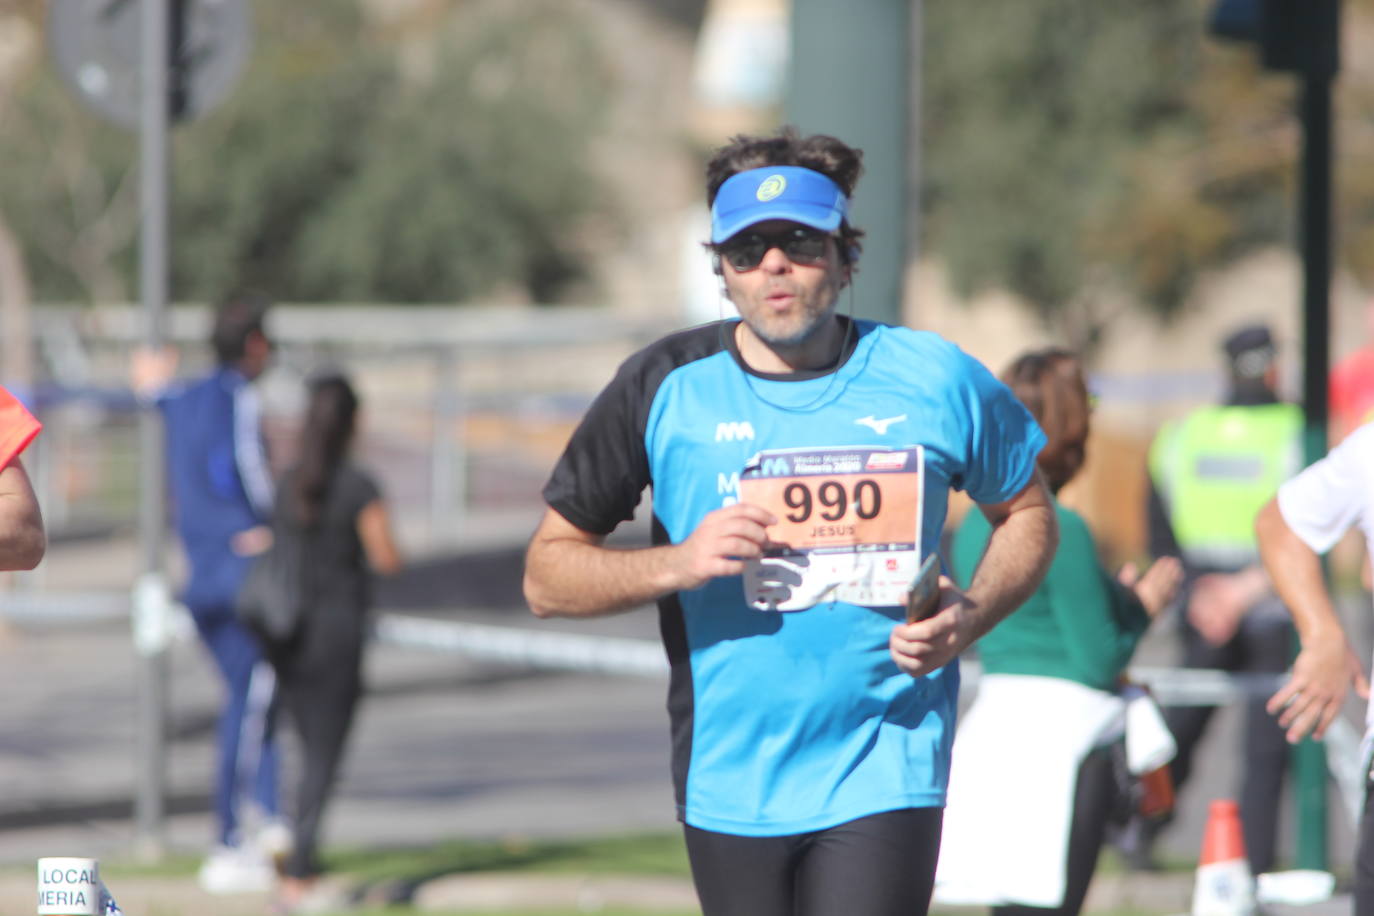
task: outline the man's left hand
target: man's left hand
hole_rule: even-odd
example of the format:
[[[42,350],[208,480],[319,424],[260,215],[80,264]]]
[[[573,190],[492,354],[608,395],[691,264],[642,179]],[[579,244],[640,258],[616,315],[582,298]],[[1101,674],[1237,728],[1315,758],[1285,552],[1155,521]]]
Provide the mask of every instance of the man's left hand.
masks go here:
[[[900,669],[914,677],[924,676],[946,665],[973,641],[975,635],[972,629],[969,612],[974,606],[950,578],[941,575],[937,613],[923,621],[898,624],[892,631],[890,638],[890,654]]]

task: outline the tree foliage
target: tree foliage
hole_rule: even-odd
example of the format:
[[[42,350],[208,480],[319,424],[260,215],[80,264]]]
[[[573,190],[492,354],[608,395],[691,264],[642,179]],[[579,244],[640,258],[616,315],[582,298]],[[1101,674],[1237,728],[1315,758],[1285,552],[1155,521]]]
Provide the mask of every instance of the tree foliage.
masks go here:
[[[379,112],[373,132],[361,141],[368,159],[390,164],[373,170],[335,196],[308,228],[309,256],[301,262],[302,280],[312,289],[336,288],[347,298],[359,298],[369,289],[388,289],[397,297],[422,301],[435,286],[450,291],[450,298],[469,298],[518,277],[535,301],[552,301],[578,273],[578,222],[598,204],[597,183],[587,165],[587,145],[604,100],[578,83],[597,72],[596,48],[565,13],[562,21],[533,29],[523,20],[500,18],[473,35],[459,31],[440,53],[437,78],[407,93],[402,103]]]
[[[999,286],[1019,294],[1066,340],[1088,347],[1111,319],[1113,303],[1136,301],[1166,317],[1181,306],[1202,270],[1223,265],[1259,247],[1294,243],[1296,218],[1294,187],[1299,135],[1294,107],[1295,79],[1259,70],[1255,49],[1208,37],[1205,19],[1211,3],[1198,0],[1100,0],[1096,2],[992,0],[972,6],[957,0],[926,0],[924,83],[925,196],[929,244],[946,262],[961,293]],[[1346,113],[1368,120],[1369,105],[1359,98],[1346,100]],[[1356,194],[1374,207],[1372,181]]]
[[[252,284],[286,300],[448,302],[478,299],[493,292],[555,302],[580,278],[579,227],[605,207],[587,151],[613,83],[587,27],[555,0],[512,5],[490,1],[428,5],[428,21],[403,27],[368,19],[356,3],[255,4],[255,49],[244,77],[225,105],[173,131],[172,294],[185,299],[215,298],[234,285]],[[66,253],[90,222],[75,211],[58,159],[66,159],[123,227],[132,223],[136,201],[115,191],[136,173],[136,137],[103,125],[75,105],[51,73],[37,71],[21,86],[10,109],[22,113],[25,130],[0,134],[0,209],[22,239],[51,239],[51,244],[28,246],[36,298],[106,300],[134,290],[132,231],[105,253],[104,265],[120,282],[95,285]]]
[[[134,244],[137,234],[137,149],[129,133],[103,123],[85,111],[55,76],[42,68],[31,68],[8,95],[0,95],[0,216],[19,242],[35,296],[50,300],[125,300],[133,289]]]

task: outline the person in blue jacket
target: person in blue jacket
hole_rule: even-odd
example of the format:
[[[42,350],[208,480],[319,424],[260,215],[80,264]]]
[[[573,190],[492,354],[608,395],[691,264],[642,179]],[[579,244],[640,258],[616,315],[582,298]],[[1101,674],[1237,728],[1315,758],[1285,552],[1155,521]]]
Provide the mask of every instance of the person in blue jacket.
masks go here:
[[[278,753],[271,733],[269,712],[275,692],[274,676],[253,635],[236,619],[233,603],[253,558],[271,543],[269,521],[275,495],[262,437],[259,400],[251,383],[268,367],[273,347],[264,325],[270,301],[257,293],[229,295],[215,310],[211,340],[217,366],[198,380],[169,384],[176,360],[171,353],[141,353],[135,360],[134,385],[141,395],[155,397],[164,419],[168,478],[174,519],[190,572],[180,596],[223,680],[226,694],[218,722],[216,775],[213,802],[217,823],[216,845],[201,867],[200,880],[207,890],[222,892],[268,889],[276,876],[268,857],[285,853],[289,835],[280,818],[277,783]],[[244,836],[244,820],[251,802],[261,835]]]

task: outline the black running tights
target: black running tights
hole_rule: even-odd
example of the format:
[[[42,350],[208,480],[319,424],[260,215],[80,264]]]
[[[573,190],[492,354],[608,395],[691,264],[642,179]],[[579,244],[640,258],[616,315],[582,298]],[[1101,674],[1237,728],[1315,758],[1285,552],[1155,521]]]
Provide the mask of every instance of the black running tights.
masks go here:
[[[923,916],[928,912],[940,842],[943,811],[938,808],[914,808],[881,813],[810,833],[770,837],[738,836],[685,827],[686,845],[704,916]]]

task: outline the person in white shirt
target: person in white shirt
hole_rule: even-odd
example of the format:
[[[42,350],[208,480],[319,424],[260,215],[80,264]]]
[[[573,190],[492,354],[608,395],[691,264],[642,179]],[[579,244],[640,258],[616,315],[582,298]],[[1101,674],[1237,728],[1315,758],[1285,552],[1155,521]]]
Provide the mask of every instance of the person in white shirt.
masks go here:
[[[1296,743],[1308,735],[1320,739],[1339,712],[1352,686],[1361,697],[1369,698],[1369,682],[1340,622],[1324,577],[1319,556],[1332,548],[1353,525],[1359,525],[1369,543],[1374,544],[1374,425],[1373,421],[1360,427],[1323,458],[1286,482],[1258,514],[1255,525],[1262,562],[1276,590],[1293,616],[1301,646],[1288,680],[1268,701],[1268,710],[1276,715],[1290,742]],[[1355,916],[1374,916],[1374,799],[1369,773],[1374,740],[1374,708],[1369,708],[1361,750],[1363,770],[1366,774],[1366,799],[1359,832],[1355,891]]]

